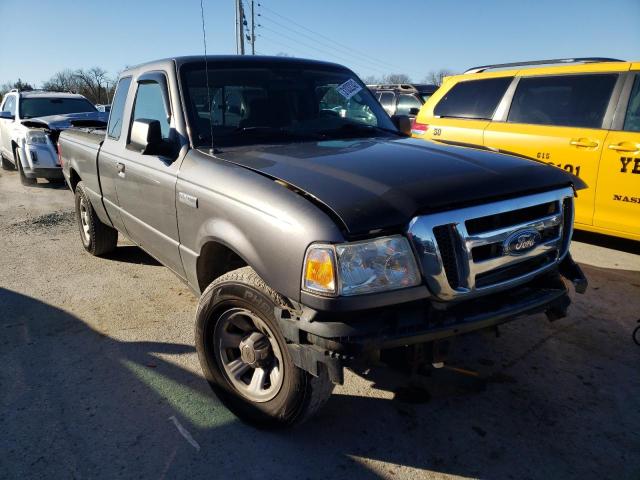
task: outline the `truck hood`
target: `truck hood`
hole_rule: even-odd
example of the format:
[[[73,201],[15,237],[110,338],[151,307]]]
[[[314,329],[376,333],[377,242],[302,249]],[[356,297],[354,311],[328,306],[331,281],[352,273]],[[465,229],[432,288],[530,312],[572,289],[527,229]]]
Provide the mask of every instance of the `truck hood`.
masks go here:
[[[350,234],[363,234],[375,230],[406,226],[415,215],[454,208],[481,202],[518,196],[570,185],[577,189],[587,187],[580,179],[560,169],[529,159],[476,149],[441,145],[414,139],[369,139],[360,139],[243,147],[216,154],[217,157],[245,167],[279,180],[311,196],[339,217]]]
[[[108,113],[95,111],[97,112],[72,113],[70,114],[54,115],[27,119],[20,123],[29,128],[44,128],[52,130],[62,130],[76,126],[96,126],[106,126],[108,119]]]

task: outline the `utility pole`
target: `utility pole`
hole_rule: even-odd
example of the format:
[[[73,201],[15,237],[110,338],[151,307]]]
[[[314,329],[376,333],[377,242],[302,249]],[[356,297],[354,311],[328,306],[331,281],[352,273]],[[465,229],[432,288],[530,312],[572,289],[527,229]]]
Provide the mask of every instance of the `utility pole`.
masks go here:
[[[254,4],[254,0],[251,0],[251,45],[252,55],[255,55],[255,19]]]
[[[244,13],[243,9],[242,0],[236,0],[236,32],[237,50],[237,54],[243,55],[245,54],[244,41]]]

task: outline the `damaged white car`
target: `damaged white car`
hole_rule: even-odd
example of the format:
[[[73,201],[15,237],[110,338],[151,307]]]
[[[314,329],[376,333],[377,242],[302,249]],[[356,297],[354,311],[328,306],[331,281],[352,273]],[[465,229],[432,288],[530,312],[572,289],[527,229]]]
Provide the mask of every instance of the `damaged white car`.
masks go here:
[[[2,168],[6,170],[16,168],[18,169],[21,181],[25,185],[35,184],[38,177],[54,181],[63,179],[56,146],[59,133],[63,130],[72,126],[105,126],[108,119],[108,113],[100,112],[82,95],[67,93],[40,91],[21,91],[13,90],[5,95],[0,110],[0,152]]]

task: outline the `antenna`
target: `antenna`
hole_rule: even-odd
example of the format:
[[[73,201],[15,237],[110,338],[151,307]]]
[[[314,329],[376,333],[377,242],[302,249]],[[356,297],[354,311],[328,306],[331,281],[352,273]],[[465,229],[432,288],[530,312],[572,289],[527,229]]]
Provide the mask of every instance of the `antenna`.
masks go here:
[[[204,13],[203,0],[200,0],[201,12],[202,27],[203,37],[204,50],[205,64],[205,73],[208,105],[210,129],[211,149],[212,153],[214,151],[213,136],[213,125],[211,109],[212,109],[211,98],[210,93],[209,82],[208,65],[207,52],[206,31],[205,26]]]

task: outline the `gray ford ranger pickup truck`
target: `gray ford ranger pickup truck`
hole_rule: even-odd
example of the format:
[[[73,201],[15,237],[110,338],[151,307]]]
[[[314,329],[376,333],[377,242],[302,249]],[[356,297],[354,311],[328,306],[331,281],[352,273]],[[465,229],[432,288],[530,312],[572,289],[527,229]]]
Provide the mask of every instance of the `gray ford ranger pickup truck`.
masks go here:
[[[107,129],[74,128],[60,133],[58,148],[65,178],[74,193],[80,237],[87,252],[102,256],[116,248],[118,231],[176,273],[200,298],[196,316],[196,346],[204,375],[220,399],[240,418],[259,427],[297,424],[316,412],[343,378],[343,368],[390,356],[396,359],[416,348],[433,353],[427,364],[441,361],[434,346],[446,338],[496,326],[512,319],[543,312],[551,319],[563,318],[570,302],[565,279],[582,293],[587,281],[568,253],[572,231],[574,194],[586,185],[567,172],[527,159],[480,150],[427,143],[407,137],[410,127],[407,117],[389,117],[362,82],[350,69],[331,63],[279,57],[208,56],[164,59],[125,70],[119,79]]]

